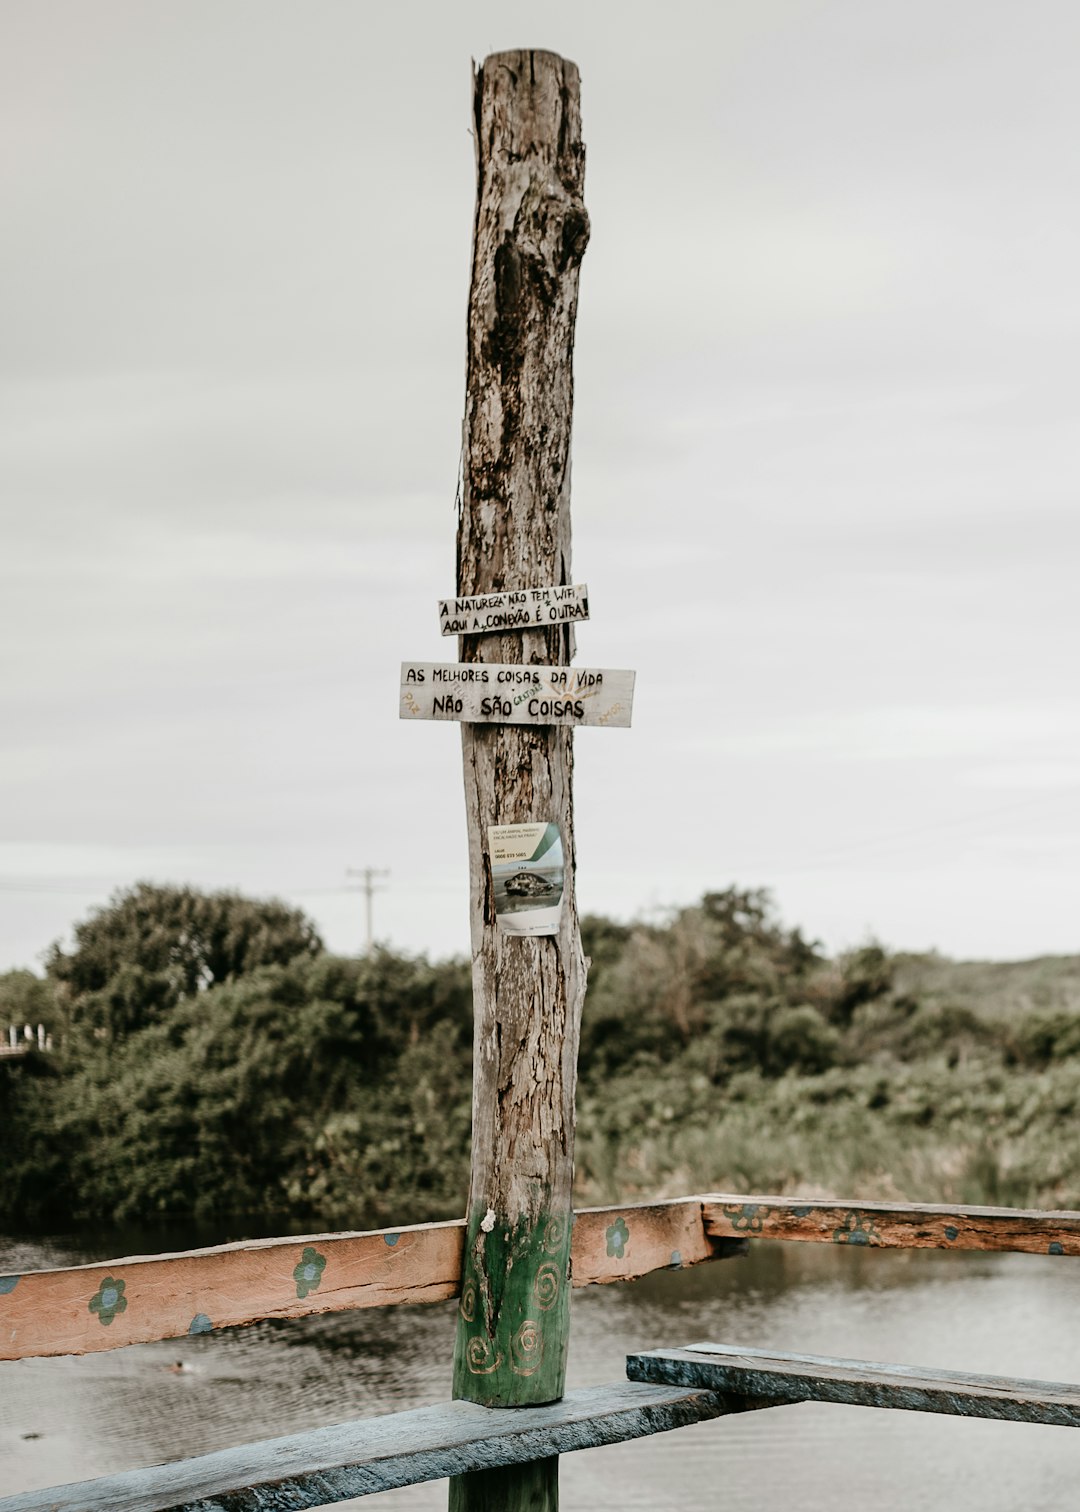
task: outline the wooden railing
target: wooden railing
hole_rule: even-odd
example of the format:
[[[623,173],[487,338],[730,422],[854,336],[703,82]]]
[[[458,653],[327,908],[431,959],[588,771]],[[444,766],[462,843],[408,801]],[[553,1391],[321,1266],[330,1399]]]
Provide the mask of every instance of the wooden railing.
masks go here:
[[[369,1307],[436,1302],[459,1295],[465,1223],[456,1221],[360,1233],[336,1233],[257,1241],[150,1257],[133,1257],[0,1279],[0,1359],[90,1352],[254,1322]],[[723,1199],[696,1197],[660,1203],[585,1210],[576,1215],[572,1247],[572,1275],[576,1286],[631,1279],[659,1269],[692,1265],[740,1251],[742,1234],[712,1235],[706,1231],[705,1206]]]
[[[459,1294],[464,1223],[457,1221],[360,1233],[334,1233],[250,1242],[149,1257],[132,1257],[0,1278],[0,1360],[85,1353],[256,1322],[368,1307],[437,1302]],[[877,1247],[1015,1251],[1080,1256],[1080,1214],[992,1208],[826,1201],[711,1193],[656,1203],[588,1209],[576,1213],[572,1244],[572,1277],[575,1287],[629,1280],[657,1270],[686,1267],[740,1253],[744,1241],[763,1238]]]
[[[628,1381],[571,1393],[553,1405],[498,1412],[460,1401],[239,1447],[178,1463],[0,1499],[0,1512],[203,1512],[249,1505],[279,1511],[321,1505],[417,1481],[519,1463],[584,1447],[620,1441],[739,1411],[807,1400],[833,1401],[1080,1426],[1080,1388],[793,1355],[768,1355],[727,1345],[704,1344],[628,1357]],[[0,1359],[78,1354],[275,1318],[368,1307],[441,1301],[459,1293],[464,1224],[452,1222],[377,1231],[275,1239],[0,1277]],[[751,1240],[768,1239],[878,1248],[922,1248],[1080,1256],[1080,1214],[965,1206],[855,1202],[711,1193],[661,1202],[589,1209],[576,1213],[571,1270],[575,1286],[608,1283],[745,1253]]]

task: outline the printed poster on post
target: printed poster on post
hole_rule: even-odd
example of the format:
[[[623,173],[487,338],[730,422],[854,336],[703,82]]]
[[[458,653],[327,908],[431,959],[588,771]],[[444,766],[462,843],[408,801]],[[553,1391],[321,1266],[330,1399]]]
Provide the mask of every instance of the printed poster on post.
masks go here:
[[[560,830],[554,822],[491,826],[488,830],[489,850],[498,927],[506,933],[533,936],[554,935],[558,933],[564,889],[564,859]]]

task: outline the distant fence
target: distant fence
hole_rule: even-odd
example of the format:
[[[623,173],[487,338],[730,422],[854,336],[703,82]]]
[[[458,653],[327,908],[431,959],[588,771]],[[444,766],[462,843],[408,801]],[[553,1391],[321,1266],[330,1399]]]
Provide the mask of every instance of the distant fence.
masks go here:
[[[0,1057],[20,1056],[33,1049],[44,1051],[51,1051],[53,1047],[52,1035],[47,1032],[43,1024],[37,1024],[36,1031],[29,1023],[21,1027],[14,1025],[9,1025],[5,1039],[0,1040]]]

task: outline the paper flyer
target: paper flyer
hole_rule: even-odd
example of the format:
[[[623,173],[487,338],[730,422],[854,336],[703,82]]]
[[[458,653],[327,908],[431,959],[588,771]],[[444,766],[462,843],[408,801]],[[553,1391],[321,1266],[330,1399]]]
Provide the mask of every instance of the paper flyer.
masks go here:
[[[491,826],[488,830],[489,850],[498,927],[506,933],[533,936],[558,934],[564,887],[564,861],[560,830],[554,822]]]

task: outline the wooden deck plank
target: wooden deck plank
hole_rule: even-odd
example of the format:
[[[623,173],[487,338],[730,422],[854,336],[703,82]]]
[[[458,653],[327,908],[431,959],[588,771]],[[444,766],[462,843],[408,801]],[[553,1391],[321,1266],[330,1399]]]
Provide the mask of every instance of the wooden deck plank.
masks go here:
[[[776,1197],[715,1194],[702,1199],[706,1234],[714,1239],[740,1237],[848,1244],[861,1246],[1019,1252],[1080,1256],[1080,1213],[1073,1211],[1036,1211],[1005,1208],[866,1201],[857,1202]]]
[[[85,1353],[263,1320],[376,1306],[437,1302],[459,1294],[464,1226],[458,1221],[387,1230],[264,1240],[159,1256],[137,1257],[0,1278],[0,1360]],[[572,1271],[575,1286],[629,1279],[659,1268],[677,1268],[744,1251],[744,1241],[706,1237],[700,1196],[660,1203],[588,1210],[576,1214],[572,1245]]]
[[[627,1382],[575,1391],[551,1406],[497,1410],[462,1401],[328,1427],[205,1455],[168,1465],[19,1494],[0,1501],[0,1512],[250,1512],[292,1512],[460,1473],[497,1467],[645,1436],[743,1409],[711,1392]]]
[[[1073,1427],[1080,1427],[1080,1385],[950,1372],[919,1367],[790,1354],[779,1354],[702,1342],[683,1349],[650,1351],[628,1357],[627,1371],[629,1379],[734,1393],[743,1398],[766,1398],[773,1404],[818,1401]]]

